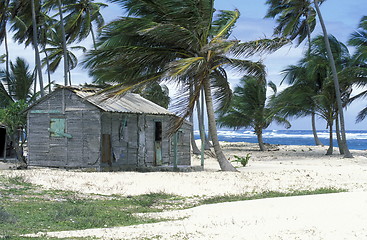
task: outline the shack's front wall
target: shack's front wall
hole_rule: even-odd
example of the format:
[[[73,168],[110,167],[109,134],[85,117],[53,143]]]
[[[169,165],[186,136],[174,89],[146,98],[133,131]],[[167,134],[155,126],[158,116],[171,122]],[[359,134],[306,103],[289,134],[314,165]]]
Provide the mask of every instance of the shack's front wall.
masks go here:
[[[29,165],[34,166],[63,167],[98,167],[100,159],[100,133],[101,131],[100,110],[77,96],[73,92],[63,89],[55,92],[47,99],[32,107],[28,112],[28,141],[29,153],[28,157]],[[56,136],[49,131],[53,129],[52,123],[55,119],[60,122],[58,129],[63,132],[67,136]]]
[[[104,158],[102,155],[101,167],[110,167],[124,169],[132,169],[156,166],[161,166],[172,165],[174,160],[174,153],[173,138],[167,134],[171,124],[172,116],[166,115],[148,115],[142,114],[112,113],[104,112],[102,115],[102,138],[111,143],[109,144],[102,144],[102,151],[111,151],[111,157]],[[189,144],[190,132],[190,128],[184,125],[179,134],[177,147],[178,165],[190,165],[190,148]],[[161,139],[157,139],[157,127],[161,128]]]

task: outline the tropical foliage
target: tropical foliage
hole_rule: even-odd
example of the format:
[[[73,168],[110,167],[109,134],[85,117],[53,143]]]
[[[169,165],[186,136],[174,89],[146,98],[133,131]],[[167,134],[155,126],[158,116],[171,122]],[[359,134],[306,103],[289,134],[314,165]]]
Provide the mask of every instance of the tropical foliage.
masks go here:
[[[348,72],[349,76],[354,76],[354,81],[358,87],[365,87],[367,84],[367,16],[364,16],[361,20],[357,30],[352,34],[348,42],[349,45],[356,47],[356,51],[353,57],[355,61],[356,66],[353,70]],[[358,122],[362,121],[366,118],[367,114],[367,106],[358,113],[356,121]],[[367,90],[360,93],[352,98],[351,101],[358,99],[365,98],[367,95]]]
[[[334,122],[337,118],[338,110],[336,100],[335,91],[331,77],[331,69],[328,61],[328,57],[323,36],[318,36],[312,40],[310,47],[311,52],[307,52],[297,65],[289,65],[283,72],[285,79],[291,86],[280,93],[273,101],[273,107],[281,114],[285,117],[300,117],[310,115],[314,113],[325,120],[330,131],[330,147],[327,154],[332,154],[332,133]],[[348,49],[344,44],[340,42],[333,36],[329,36],[329,40],[333,54],[335,59],[337,59],[336,64],[339,73],[348,69],[352,64]],[[351,91],[351,83],[348,78],[340,78],[341,82],[341,89],[343,106],[347,105]]]
[[[257,137],[261,152],[266,150],[263,140],[262,135],[263,130],[267,128],[272,122],[277,122],[278,124],[285,125],[286,129],[290,127],[290,123],[284,118],[279,115],[277,111],[273,111],[273,107],[266,104],[267,99],[266,95],[267,89],[267,84],[265,79],[260,79],[250,76],[244,76],[241,80],[241,86],[237,86],[235,89],[233,98],[229,108],[226,112],[219,117],[218,121],[220,125],[237,129],[244,128],[252,128],[254,131]],[[277,90],[275,84],[269,81],[268,86],[273,90],[274,94],[268,98],[269,100],[275,97]]]

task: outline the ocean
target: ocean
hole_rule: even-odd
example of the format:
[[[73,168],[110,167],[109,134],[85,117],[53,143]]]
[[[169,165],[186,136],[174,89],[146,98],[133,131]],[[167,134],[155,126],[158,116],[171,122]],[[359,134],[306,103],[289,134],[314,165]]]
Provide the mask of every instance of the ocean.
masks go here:
[[[311,130],[264,130],[263,135],[263,139],[265,143],[273,144],[292,145],[315,145],[314,142],[313,135]],[[219,141],[236,142],[246,142],[257,143],[257,139],[253,131],[247,130],[218,130],[218,135]],[[367,130],[348,130],[346,136],[347,134],[347,141],[349,149],[363,150],[367,150]],[[322,131],[318,130],[318,135],[321,142],[325,145],[329,145],[329,134],[327,130]],[[194,132],[195,139],[199,139],[199,130]],[[334,146],[337,147],[338,146],[336,140],[334,140]],[[335,134],[334,135],[334,139],[336,139]]]

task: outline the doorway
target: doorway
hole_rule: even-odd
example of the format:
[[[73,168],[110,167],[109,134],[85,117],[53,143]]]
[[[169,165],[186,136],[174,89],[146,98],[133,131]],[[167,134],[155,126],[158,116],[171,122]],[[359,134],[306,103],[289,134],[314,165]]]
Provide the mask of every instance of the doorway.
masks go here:
[[[155,160],[154,162],[156,167],[162,165],[162,122],[155,122],[155,144],[154,142],[155,150]]]
[[[4,157],[5,152],[6,148],[6,129],[2,127],[0,127],[0,158]]]

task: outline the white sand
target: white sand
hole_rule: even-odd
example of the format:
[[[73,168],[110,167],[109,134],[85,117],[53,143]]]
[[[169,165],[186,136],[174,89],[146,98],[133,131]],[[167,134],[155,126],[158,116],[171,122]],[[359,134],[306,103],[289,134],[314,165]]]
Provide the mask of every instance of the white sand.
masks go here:
[[[55,169],[34,169],[18,171],[2,171],[1,174],[12,175],[22,175],[30,182],[41,185],[46,188],[68,190],[85,193],[132,195],[155,192],[163,192],[186,196],[209,196],[261,192],[270,190],[277,191],[288,191],[331,187],[347,189],[348,193],[256,200],[208,205],[182,211],[167,212],[162,215],[175,218],[186,216],[184,220],[117,228],[93,229],[56,233],[48,233],[53,236],[67,237],[86,236],[95,236],[106,239],[138,239],[146,237],[164,239],[367,239],[367,151],[352,151],[355,157],[351,159],[344,159],[339,155],[325,156],[326,147],[292,146],[279,146],[279,151],[258,152],[256,145],[243,143],[224,143],[223,146],[227,156],[233,159],[233,155],[244,156],[251,152],[251,159],[248,166],[236,173],[220,172],[218,164],[214,159],[206,158],[205,172],[176,173],[170,172],[138,173],[134,172],[117,172],[113,173],[68,171]],[[194,166],[199,164],[199,158],[195,157],[193,161]]]

